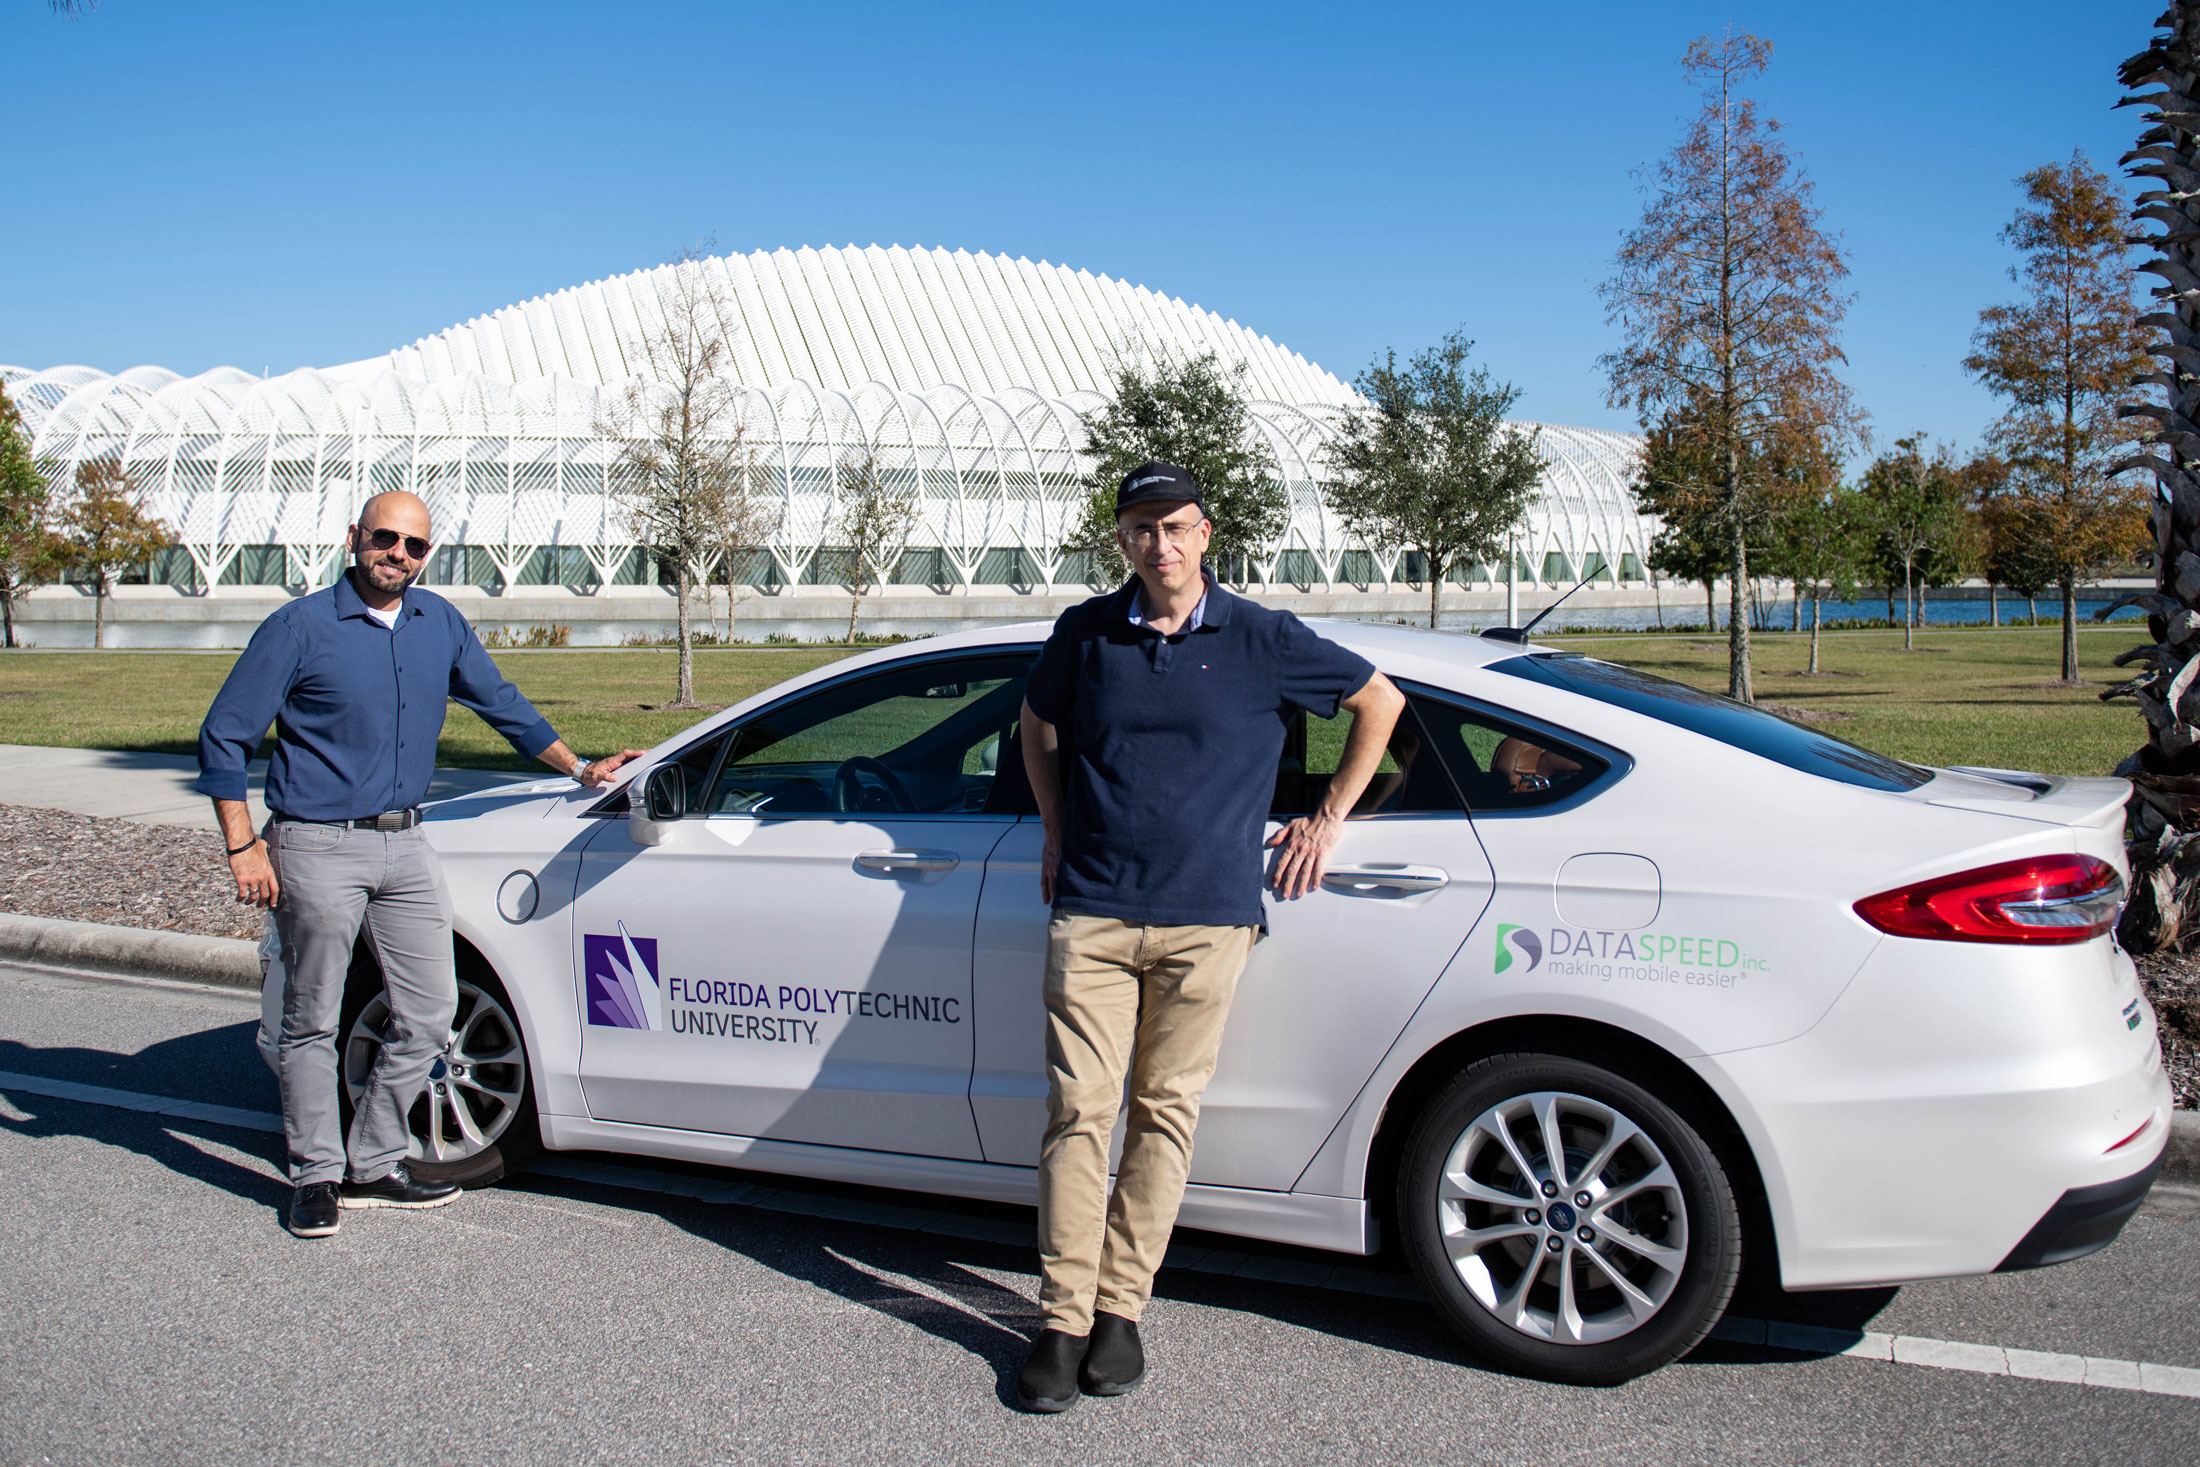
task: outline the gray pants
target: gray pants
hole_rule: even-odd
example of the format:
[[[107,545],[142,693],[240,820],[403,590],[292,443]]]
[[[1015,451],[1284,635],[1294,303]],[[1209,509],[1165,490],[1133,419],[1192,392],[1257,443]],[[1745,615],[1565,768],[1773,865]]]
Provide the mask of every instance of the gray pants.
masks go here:
[[[269,846],[280,889],[274,914],[287,981],[277,1059],[293,1185],[343,1180],[347,1174],[347,1145],[340,1123],[338,1034],[349,966],[362,923],[381,967],[390,1014],[379,1055],[365,1080],[348,1138],[349,1178],[364,1181],[384,1176],[408,1153],[407,1115],[447,1039],[456,1004],[451,915],[438,860],[419,828],[393,833],[279,820],[269,826]]]

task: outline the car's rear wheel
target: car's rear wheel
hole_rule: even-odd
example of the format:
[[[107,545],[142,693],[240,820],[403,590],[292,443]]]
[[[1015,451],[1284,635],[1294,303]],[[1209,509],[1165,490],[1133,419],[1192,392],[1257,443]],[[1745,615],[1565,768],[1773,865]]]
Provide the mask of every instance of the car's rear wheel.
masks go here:
[[[1409,1135],[1401,1170],[1398,1214],[1408,1260],[1443,1313],[1477,1352],[1510,1371],[1586,1386],[1616,1384],[1662,1366],[1696,1345],[1714,1326],[1732,1296],[1742,1259],[1740,1216],[1728,1176],[1702,1125],[1625,1073],[1623,1065],[1552,1054],[1504,1054],[1467,1067],[1428,1104]]]
[[[462,965],[457,982],[458,996],[451,1032],[409,1114],[408,1168],[421,1178],[448,1181],[463,1187],[482,1187],[523,1168],[541,1152],[541,1141],[524,1037],[501,984],[482,965]],[[343,1123],[348,1133],[356,1105],[382,1046],[390,1009],[374,962],[363,955],[350,975],[338,1049]]]

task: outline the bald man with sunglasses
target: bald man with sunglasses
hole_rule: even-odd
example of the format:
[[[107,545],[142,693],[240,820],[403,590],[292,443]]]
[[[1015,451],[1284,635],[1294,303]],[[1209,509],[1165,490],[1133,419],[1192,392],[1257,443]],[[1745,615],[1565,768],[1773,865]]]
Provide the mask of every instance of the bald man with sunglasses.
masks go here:
[[[286,1224],[300,1238],[334,1234],[343,1208],[436,1207],[456,1198],[455,1185],[414,1177],[407,1168],[408,1114],[448,1036],[457,998],[450,907],[437,859],[418,826],[448,699],[475,711],[520,752],[590,786],[605,785],[636,750],[593,761],[580,759],[497,668],[462,615],[447,601],[414,585],[433,546],[430,513],[418,496],[396,490],[369,498],[347,538],[353,565],[335,584],[289,603],[265,618],[231,671],[201,728],[198,791],[212,797],[240,901],[271,908],[287,978],[277,1063],[293,1193]],[[378,960],[391,1016],[347,1137],[340,1126],[337,1030],[351,957],[363,927]],[[271,817],[263,839],[250,828],[245,767],[273,721],[276,739],[264,793]]]

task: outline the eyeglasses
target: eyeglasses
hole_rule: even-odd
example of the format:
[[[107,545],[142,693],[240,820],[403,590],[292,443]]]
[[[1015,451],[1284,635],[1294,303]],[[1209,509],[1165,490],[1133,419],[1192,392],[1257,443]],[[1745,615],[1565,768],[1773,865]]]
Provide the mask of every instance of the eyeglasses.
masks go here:
[[[1125,537],[1133,545],[1142,549],[1150,547],[1156,543],[1158,537],[1165,537],[1170,544],[1180,546],[1186,543],[1195,531],[1205,523],[1204,519],[1187,522],[1163,522],[1157,525],[1143,525],[1125,531]]]
[[[428,539],[416,536],[401,536],[398,532],[385,528],[367,532],[366,540],[374,549],[385,552],[393,550],[402,542],[408,557],[414,560],[424,560],[430,552],[431,544]]]

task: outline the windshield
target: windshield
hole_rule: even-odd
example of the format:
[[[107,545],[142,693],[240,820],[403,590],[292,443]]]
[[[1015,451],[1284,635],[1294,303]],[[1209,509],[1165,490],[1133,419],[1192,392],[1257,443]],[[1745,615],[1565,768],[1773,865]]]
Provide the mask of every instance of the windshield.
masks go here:
[[[1896,792],[1917,788],[1932,779],[1930,772],[1689,685],[1572,653],[1539,653],[1511,658],[1492,665],[1494,671],[1570,691],[1683,728],[1805,773],[1871,789]]]

